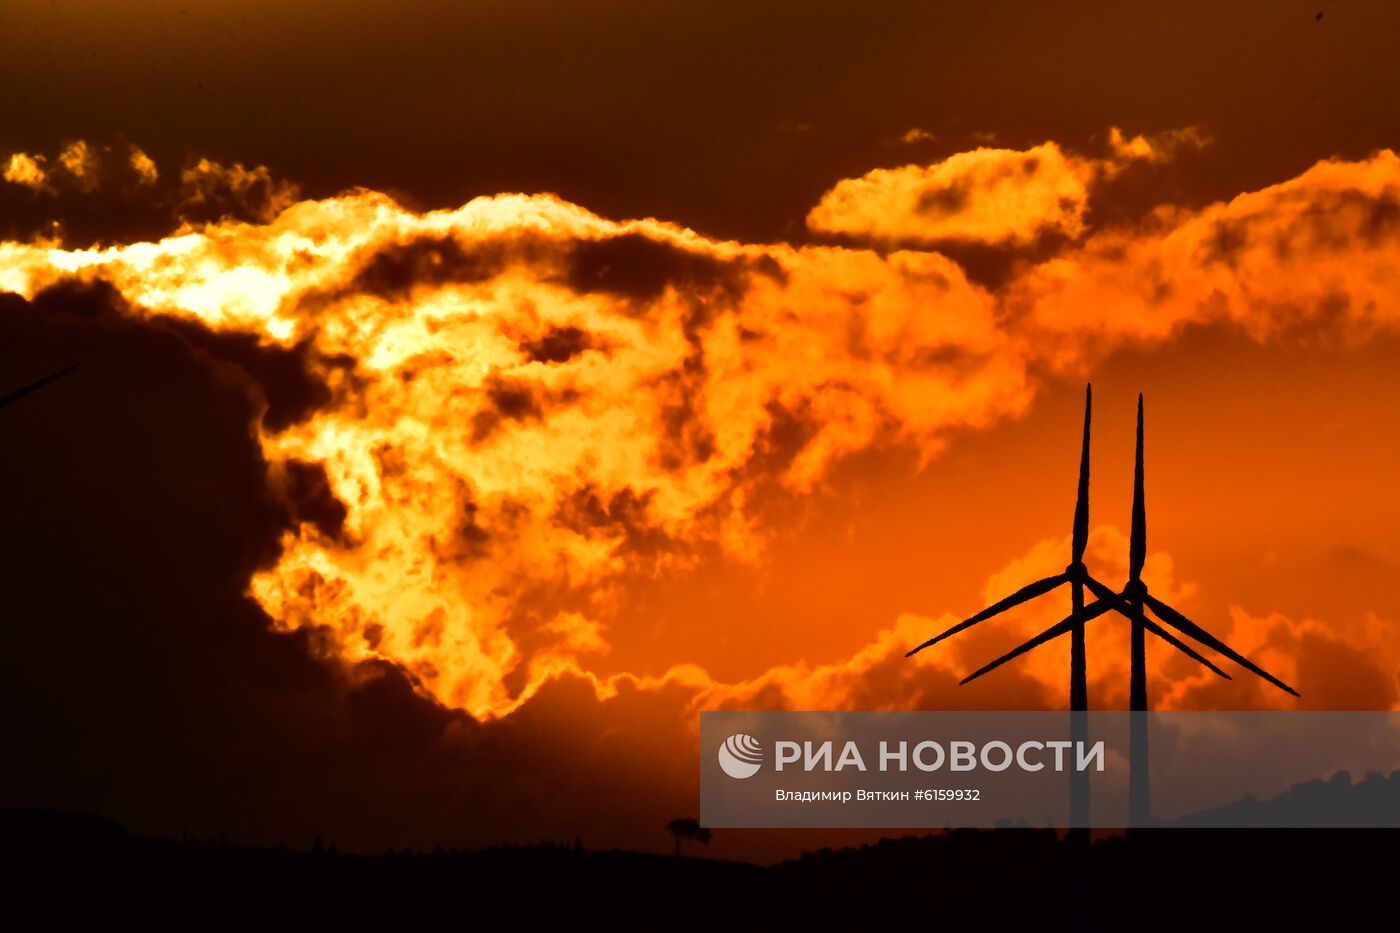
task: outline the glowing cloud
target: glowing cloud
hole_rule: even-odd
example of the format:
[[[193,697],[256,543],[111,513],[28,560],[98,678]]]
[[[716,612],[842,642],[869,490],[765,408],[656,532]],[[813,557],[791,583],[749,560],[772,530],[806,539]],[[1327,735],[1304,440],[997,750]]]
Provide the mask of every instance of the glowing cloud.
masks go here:
[[[1238,324],[1258,339],[1324,328],[1337,338],[1357,340],[1400,322],[1400,159],[1388,150],[1361,162],[1323,161],[1292,180],[1191,213],[1163,207],[1143,230],[1107,230],[1090,237],[1083,245],[1026,272],[1007,290],[1006,306],[1047,339],[1063,334],[1062,350],[1068,357],[1080,354],[1088,334],[1111,341],[1160,341],[1188,323],[1223,322]]]
[[[760,559],[772,533],[761,508],[767,492],[811,490],[844,455],[877,445],[902,444],[934,457],[953,428],[986,426],[1027,409],[1040,372],[1078,370],[1123,342],[1163,340],[1188,321],[1230,320],[1261,336],[1334,321],[1384,328],[1397,323],[1400,161],[1388,151],[1363,162],[1324,162],[1293,181],[1196,212],[1162,211],[1139,229],[1097,231],[993,293],[970,282],[957,264],[939,253],[716,242],[658,220],[612,222],[552,196],[482,197],[457,210],[418,214],[370,191],[288,205],[293,193],[264,170],[197,162],[180,176],[186,200],[216,207],[223,195],[262,205],[249,219],[191,226],[164,240],[82,251],[18,242],[0,243],[0,287],[28,295],[69,277],[107,280],[138,315],[170,315],[301,352],[326,397],[298,419],[265,417],[256,429],[278,493],[295,500],[309,475],[344,514],[339,521],[306,519],[285,537],[279,562],[252,578],[250,591],[279,626],[315,629],[337,656],[402,663],[438,700],[480,716],[508,714],[560,673],[576,673],[606,693],[618,684],[589,672],[608,648],[609,580],[685,566],[697,545],[714,545],[739,561]],[[813,213],[814,227],[871,233],[908,221],[918,235],[1018,242],[1049,228],[1080,237],[1091,183],[1106,163],[1072,157],[1050,142],[1027,152],[978,149],[922,170],[875,174],[836,186]],[[720,689],[682,659],[633,680],[691,684],[712,702],[893,703],[945,695],[953,674],[940,661],[898,661],[921,622],[905,618],[842,668],[780,668],[739,686]],[[1060,682],[1032,661],[1019,676],[1021,702],[1031,704]],[[1147,159],[1165,143],[1118,139],[1115,146]],[[963,189],[967,201],[920,207],[931,191]],[[526,611],[530,593],[564,594],[549,612]],[[1036,566],[1064,566],[1063,541],[1045,546]]]
[[[129,160],[130,166],[142,183],[149,185],[155,184],[159,178],[159,173],[155,162],[140,148],[132,147]]]
[[[97,155],[85,141],[78,140],[65,147],[58,157],[58,162],[79,189],[85,191],[90,191],[96,187],[98,166]]]
[[[941,241],[1028,242],[1047,230],[1077,235],[1083,230],[1083,216],[1096,164],[1066,155],[1052,142],[1024,151],[985,148],[958,154],[933,165],[874,170],[859,178],[840,181],[807,216],[808,227],[817,232],[866,238],[887,243],[936,243]]]
[[[1127,137],[1116,127],[1109,132],[1110,157],[1099,160],[1068,153],[1052,141],[1026,150],[987,148],[956,154],[929,166],[909,165],[893,169],[875,169],[859,178],[840,180],[808,215],[807,226],[814,231],[887,244],[932,244],[958,242],[1019,245],[1048,233],[1076,237],[1083,234],[1085,213],[1095,182],[1115,174],[1131,161],[1168,162],[1181,147],[1204,145],[1204,136],[1192,128],[1149,137]],[[913,129],[902,138],[905,143],[933,137]]]
[[[347,515],[335,534],[309,523],[287,539],[281,564],[253,580],[252,591],[281,625],[327,627],[346,657],[386,656],[405,664],[443,701],[482,714],[509,710],[573,654],[598,650],[597,620],[564,617],[514,633],[515,591],[547,583],[581,593],[632,564],[682,556],[687,542],[712,541],[743,559],[765,546],[749,503],[766,482],[805,490],[842,454],[900,436],[933,452],[951,426],[982,424],[1025,407],[1030,394],[1019,350],[996,326],[994,300],[938,254],[758,247],[712,241],[652,220],[617,225],[548,196],[480,199],[457,211],[414,215],[379,195],[359,194],[291,207],[268,225],[225,224],[151,244],[70,253],[10,243],[0,248],[7,286],[28,294],[65,275],[100,276],[112,282],[140,313],[167,313],[249,332],[283,345],[310,343],[333,401],[302,423],[262,431],[270,462],[319,464]],[[521,665],[539,665],[519,693],[506,690],[506,675]],[[801,438],[790,450],[775,446],[780,428]]]
[[[16,152],[9,157],[3,176],[5,181],[35,190],[42,190],[47,180],[47,175],[43,167],[44,157]]]

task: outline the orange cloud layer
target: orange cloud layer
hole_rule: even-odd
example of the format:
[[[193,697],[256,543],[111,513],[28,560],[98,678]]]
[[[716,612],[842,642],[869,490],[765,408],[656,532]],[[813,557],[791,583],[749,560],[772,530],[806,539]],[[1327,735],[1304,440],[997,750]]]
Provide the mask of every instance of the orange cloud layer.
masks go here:
[[[1362,162],[1322,161],[1295,179],[1191,213],[1163,206],[1144,229],[1100,231],[1079,247],[1027,271],[1015,281],[1005,297],[1005,308],[1046,339],[1065,338],[1056,352],[1071,360],[1082,354],[1086,335],[1109,341],[1161,341],[1189,324],[1226,322],[1239,325],[1259,340],[1322,327],[1333,336],[1361,340],[1400,322],[1400,266],[1396,262],[1400,236],[1400,158],[1387,149]]]
[[[953,155],[939,163],[873,170],[862,177],[839,181],[807,216],[807,226],[818,233],[835,234],[887,244],[937,244],[944,241],[1025,244],[1048,232],[1076,238],[1084,232],[1084,217],[1094,184],[1133,161],[1160,162],[1170,160],[1180,146],[1204,144],[1203,136],[1191,129],[1150,138],[1139,135],[1129,139],[1115,127],[1110,134],[1110,156],[1098,159],[1067,153],[1052,141],[1026,150],[983,148]]]
[[[617,683],[589,673],[609,646],[608,626],[624,572],[665,573],[692,560],[693,547],[711,543],[738,560],[759,560],[770,537],[763,504],[771,490],[809,491],[842,457],[877,444],[903,443],[933,457],[954,428],[982,427],[1027,409],[1040,371],[1080,369],[1117,344],[1165,339],[1188,322],[1230,320],[1259,336],[1344,322],[1380,329],[1396,321],[1400,161],[1389,151],[1362,162],[1325,162],[1285,184],[1195,212],[1163,209],[1142,229],[1099,231],[991,293],[941,253],[718,242],[656,220],[613,222],[551,196],[482,197],[457,210],[418,214],[370,191],[279,207],[284,192],[263,172],[196,164],[181,181],[195,192],[214,173],[228,192],[257,189],[272,208],[264,221],[207,223],[159,241],[78,251],[19,241],[0,244],[0,287],[28,295],[69,276],[110,281],[137,314],[169,314],[305,352],[328,397],[312,414],[289,424],[265,420],[258,433],[276,485],[289,491],[310,464],[343,511],[343,522],[305,521],[285,538],[279,562],[250,581],[251,592],[280,626],[318,628],[336,653],[350,659],[385,658],[409,668],[435,698],[479,716],[507,714],[559,673],[576,672],[607,692]],[[706,702],[817,705],[947,703],[966,652],[1030,633],[1001,625],[936,658],[905,663],[899,656],[930,624],[906,617],[844,666],[781,668],[726,688],[675,658],[636,682],[690,684]],[[919,185],[969,185],[978,195],[931,227],[990,241],[1022,239],[1048,227],[1080,235],[1092,175],[1105,169],[1047,144],[1025,154],[989,149],[957,156],[920,175]],[[838,216],[885,217],[894,183],[883,175],[869,184],[843,184],[813,214],[831,230]],[[1036,706],[1063,688],[1049,649],[1006,678],[1000,697]],[[1092,671],[1105,693],[1124,682],[1120,627],[1105,618],[1091,636]],[[1065,565],[1064,542],[1049,542],[993,583],[996,589]],[[1184,702],[1195,674],[1184,659],[1161,661],[1179,683],[1159,703]],[[1122,541],[1105,530],[1095,538],[1103,561],[1121,560]],[[1154,591],[1171,593],[1170,565],[1157,558]],[[1159,150],[1117,137],[1136,159]],[[159,176],[133,156],[129,168],[142,178]],[[1042,627],[1054,620],[1026,615],[1012,625]]]
[[[310,523],[288,541],[280,567],[253,580],[253,593],[284,625],[328,625],[348,657],[387,656],[407,665],[444,701],[481,714],[510,709],[545,677],[601,646],[596,621],[575,614],[543,619],[529,635],[539,649],[527,659],[507,630],[520,590],[545,584],[585,591],[639,559],[634,540],[717,541],[732,554],[752,558],[764,545],[749,502],[767,481],[807,490],[833,459],[894,432],[933,451],[950,427],[981,424],[1022,409],[1030,398],[1024,359],[995,322],[995,302],[943,256],[721,244],[655,221],[614,224],[551,197],[483,198],[457,211],[415,215],[376,194],[294,205],[266,226],[223,224],[151,244],[70,252],[11,243],[0,248],[3,286],[28,294],[65,275],[103,276],[139,309],[194,317],[211,327],[252,332],[271,342],[313,345],[335,403],[304,422],[263,436],[270,461],[321,464],[348,512],[342,535],[332,540]],[[504,680],[519,664],[531,665],[525,692],[511,696]]]

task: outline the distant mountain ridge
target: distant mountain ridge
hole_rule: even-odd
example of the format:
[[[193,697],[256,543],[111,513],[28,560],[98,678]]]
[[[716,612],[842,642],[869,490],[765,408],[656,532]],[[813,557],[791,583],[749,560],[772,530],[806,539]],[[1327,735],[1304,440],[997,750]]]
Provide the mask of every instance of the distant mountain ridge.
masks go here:
[[[1275,797],[1263,800],[1249,794],[1232,803],[1191,814],[1161,825],[1175,827],[1212,828],[1369,828],[1377,825],[1377,814],[1400,814],[1400,769],[1387,776],[1371,771],[1359,782],[1353,783],[1350,772],[1343,770],[1326,779],[1319,779],[1297,784]]]

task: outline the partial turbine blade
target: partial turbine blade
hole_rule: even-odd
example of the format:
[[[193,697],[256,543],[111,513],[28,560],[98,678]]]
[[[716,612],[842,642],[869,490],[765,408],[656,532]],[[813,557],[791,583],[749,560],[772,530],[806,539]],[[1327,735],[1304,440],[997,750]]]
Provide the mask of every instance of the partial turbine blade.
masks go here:
[[[1130,539],[1129,572],[1130,580],[1136,581],[1140,580],[1146,553],[1146,531],[1144,481],[1144,452],[1143,397],[1140,392],[1138,403],[1133,503],[1132,509]]]
[[[1225,679],[1232,679],[1229,675],[1209,660],[1178,639],[1152,620],[1144,615],[1143,622],[1145,629],[1175,648]]]
[[[1072,546],[1072,561],[1076,564],[1081,563],[1086,549],[1089,526],[1090,436],[1092,395],[1092,386],[1087,384],[1084,415],[1081,458],[1079,472],[1076,505],[1073,523]]]
[[[1064,574],[1058,574],[1031,583],[1009,596],[984,609],[975,615],[957,624],[906,653],[907,658],[928,647],[977,623],[1053,590],[1067,581],[1068,577]]]
[[[13,403],[72,372],[78,364],[72,364],[65,368],[0,398],[0,409]]]
[[[1113,610],[1132,620],[1133,613],[1131,608],[1123,597],[1090,575],[1085,574],[1085,583],[1098,599],[1110,603]]]
[[[1100,600],[1075,613],[965,678],[959,684],[966,684],[976,679],[1007,662],[1053,639],[1069,632],[1075,625],[1092,620],[1114,608],[1111,602]]]
[[[1300,695],[1295,690],[1251,661],[1162,601],[1148,594],[1145,599],[1146,604],[1162,621],[1186,635],[1227,657],[1279,688],[1296,697]]]

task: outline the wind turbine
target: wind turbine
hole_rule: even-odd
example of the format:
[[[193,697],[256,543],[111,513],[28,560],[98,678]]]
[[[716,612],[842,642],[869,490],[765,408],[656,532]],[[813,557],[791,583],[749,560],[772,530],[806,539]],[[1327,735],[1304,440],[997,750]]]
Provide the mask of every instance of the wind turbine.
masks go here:
[[[1121,593],[1116,593],[1085,572],[1082,582],[1096,594],[1097,600],[965,678],[961,683],[965,684],[1044,643],[1076,629],[1111,610],[1127,617],[1131,624],[1130,667],[1130,762],[1129,813],[1131,826],[1145,825],[1150,819],[1147,749],[1145,633],[1150,632],[1226,679],[1230,676],[1146,615],[1149,610],[1161,623],[1213,650],[1295,697],[1297,692],[1167,604],[1151,595],[1141,577],[1146,555],[1146,531],[1143,453],[1143,397],[1139,394],[1134,484],[1129,560],[1129,579]]]
[[[63,369],[53,373],[37,381],[12,392],[0,398],[0,410],[26,396],[72,372],[78,364],[71,364]]]
[[[908,657],[949,637],[1012,608],[1049,593],[1068,582],[1071,586],[1072,611],[1077,615],[1084,609],[1084,588],[1090,579],[1083,561],[1089,531],[1088,502],[1090,471],[1090,444],[1092,405],[1092,385],[1086,385],[1080,466],[1072,531],[1072,555],[1070,563],[1063,572],[1035,581],[921,644],[907,653]],[[1087,742],[1087,672],[1084,627],[1081,621],[1071,626],[1070,700],[1072,741]],[[1071,772],[1070,826],[1077,828],[1087,828],[1089,813],[1089,781],[1087,772]]]

